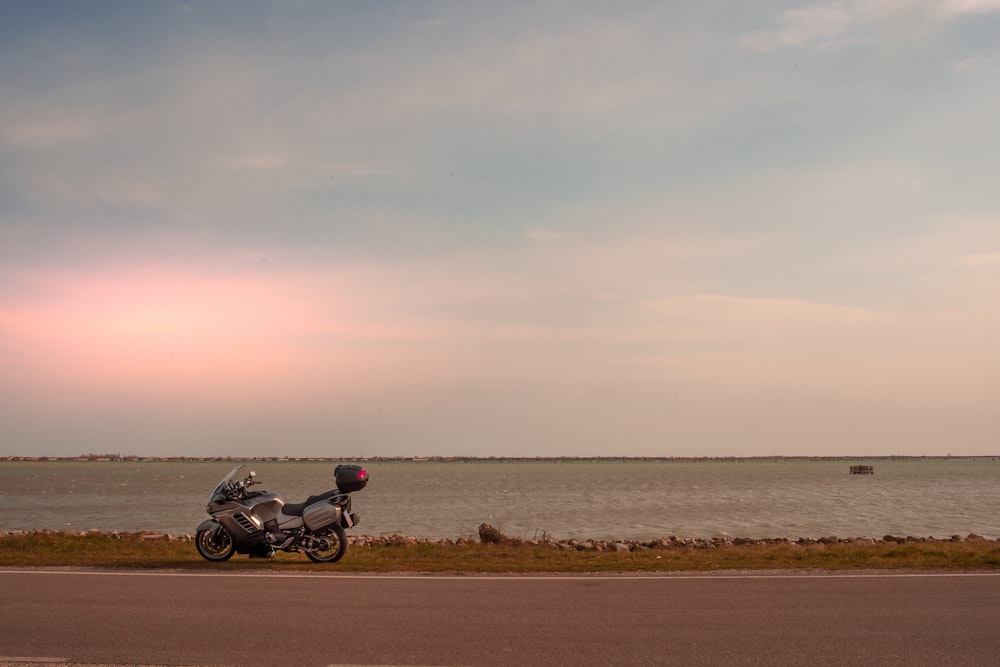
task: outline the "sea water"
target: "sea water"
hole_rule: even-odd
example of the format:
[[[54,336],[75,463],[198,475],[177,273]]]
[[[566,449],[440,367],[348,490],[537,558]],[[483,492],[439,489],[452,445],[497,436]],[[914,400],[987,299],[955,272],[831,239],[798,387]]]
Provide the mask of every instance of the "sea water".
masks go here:
[[[1000,461],[992,458],[849,461],[786,460],[611,462],[367,462],[371,483],[353,496],[354,509],[363,519],[354,534],[455,538],[476,536],[479,524],[489,523],[511,536],[523,538],[651,539],[671,535],[683,537],[798,537],[908,535],[942,537],[975,533],[992,538],[1000,537]],[[235,465],[228,462],[34,462],[0,461],[0,530],[47,528],[52,529],[146,530],[189,535],[206,516],[205,504],[216,483]],[[261,489],[278,492],[289,503],[332,488],[333,462],[252,462],[245,468],[256,470]],[[848,468],[857,462],[874,466],[874,475],[851,475]]]

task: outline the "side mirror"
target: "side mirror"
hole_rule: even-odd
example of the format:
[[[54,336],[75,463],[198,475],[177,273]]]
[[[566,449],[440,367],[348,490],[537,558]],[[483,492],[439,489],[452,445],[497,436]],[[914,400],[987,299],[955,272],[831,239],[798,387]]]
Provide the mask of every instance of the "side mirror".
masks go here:
[[[248,474],[248,485],[250,485],[254,484],[254,481],[256,476],[256,472],[251,470]]]

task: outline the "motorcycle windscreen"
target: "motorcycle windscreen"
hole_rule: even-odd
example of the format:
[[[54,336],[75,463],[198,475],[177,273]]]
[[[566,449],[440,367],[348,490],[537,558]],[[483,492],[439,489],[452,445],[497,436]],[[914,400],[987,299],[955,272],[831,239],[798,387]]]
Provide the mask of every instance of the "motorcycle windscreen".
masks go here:
[[[215,497],[229,484],[238,477],[241,470],[244,466],[242,465],[238,465],[231,470],[218,484],[210,496],[210,500]]]

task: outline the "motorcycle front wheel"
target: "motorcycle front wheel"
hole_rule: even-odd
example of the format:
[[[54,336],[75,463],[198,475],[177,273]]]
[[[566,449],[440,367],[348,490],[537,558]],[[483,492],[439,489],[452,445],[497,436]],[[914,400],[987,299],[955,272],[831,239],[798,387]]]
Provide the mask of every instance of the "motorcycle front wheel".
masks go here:
[[[335,524],[318,532],[316,537],[325,542],[325,546],[320,548],[310,549],[305,549],[306,556],[314,562],[336,562],[340,560],[346,552],[347,546],[347,538],[344,530],[339,524]]]
[[[236,550],[236,544],[229,532],[225,528],[220,526],[217,530],[207,529],[198,531],[195,536],[195,545],[199,555],[209,561],[218,562],[225,561],[232,557]]]

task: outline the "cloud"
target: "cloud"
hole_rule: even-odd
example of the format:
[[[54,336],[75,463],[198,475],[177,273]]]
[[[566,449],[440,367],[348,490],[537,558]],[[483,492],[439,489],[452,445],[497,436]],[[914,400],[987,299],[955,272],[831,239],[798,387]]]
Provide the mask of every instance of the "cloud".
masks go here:
[[[562,235],[551,230],[540,227],[533,227],[526,230],[525,235],[528,239],[540,241],[553,241],[563,239]]]
[[[573,134],[576,140],[606,136],[609,122],[616,133],[642,132],[655,125],[701,122],[706,106],[721,110],[733,107],[724,86],[709,85],[674,58],[648,58],[642,54],[662,50],[663,34],[640,21],[581,15],[555,29],[507,14],[485,24],[472,13],[439,25],[432,34],[397,40],[409,28],[406,21],[392,22],[381,39],[362,40],[350,57],[337,57],[342,47],[309,29],[295,44],[279,46],[265,38],[251,45],[231,37],[160,40],[155,64],[119,57],[113,42],[98,50],[97,63],[117,62],[114,68],[72,86],[31,87],[4,98],[0,140],[15,149],[8,155],[19,167],[4,180],[35,210],[86,219],[101,217],[108,207],[145,219],[180,220],[195,218],[244,221],[268,213],[279,215],[302,200],[342,202],[331,189],[331,177],[385,177],[390,180],[447,170],[513,145],[537,153],[548,152],[561,134]],[[48,58],[69,57],[76,45],[70,42]],[[345,193],[357,199],[366,191]]]
[[[977,14],[990,13],[1000,11],[1000,0],[944,0],[943,2],[931,3],[932,9],[936,9],[941,15],[948,17],[955,17],[970,14]]]
[[[830,4],[783,11],[776,19],[778,26],[774,29],[757,31],[746,36],[741,43],[752,50],[765,51],[783,47],[799,47],[817,45],[822,48],[831,46],[835,39],[854,23],[855,19],[840,6],[836,4]]]
[[[41,149],[90,142],[105,136],[108,128],[83,120],[73,115],[48,112],[39,117],[29,118],[16,118],[12,121],[0,124],[0,141],[18,149]],[[35,113],[35,109],[27,113]]]
[[[994,252],[990,253],[974,253],[966,255],[961,258],[961,262],[968,266],[977,266],[990,265],[1000,263],[1000,252]]]
[[[284,156],[273,154],[245,154],[222,159],[222,163],[237,168],[242,168],[256,170],[275,170],[286,166],[288,161]]]
[[[993,58],[977,57],[970,57],[959,61],[954,64],[953,67],[956,71],[965,71],[985,66],[993,62]]]
[[[864,37],[862,31],[869,27],[883,24],[894,19],[906,18],[924,24],[948,21],[966,16],[1000,11],[1000,0],[841,0],[782,11],[773,18],[774,27],[755,31],[744,36],[741,42],[744,47],[758,51],[766,51],[790,47],[797,48],[808,47],[822,50],[845,45]]]

